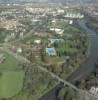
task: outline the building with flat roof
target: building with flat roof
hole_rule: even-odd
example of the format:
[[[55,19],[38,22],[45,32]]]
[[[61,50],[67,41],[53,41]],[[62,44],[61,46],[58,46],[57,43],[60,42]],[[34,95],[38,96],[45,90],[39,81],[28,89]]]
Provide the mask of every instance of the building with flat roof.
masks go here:
[[[51,44],[56,43],[64,42],[64,39],[48,39]]]

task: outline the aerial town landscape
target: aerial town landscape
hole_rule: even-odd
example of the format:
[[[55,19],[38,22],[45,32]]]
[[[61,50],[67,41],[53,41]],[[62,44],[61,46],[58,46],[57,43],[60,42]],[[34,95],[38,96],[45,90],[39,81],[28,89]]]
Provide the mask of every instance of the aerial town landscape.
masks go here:
[[[51,1],[45,0],[39,0],[37,3],[36,0],[27,0],[29,1],[23,0],[0,0],[0,100],[98,100],[98,2],[97,0],[91,1],[93,0],[82,0],[84,1],[76,0],[49,0]]]

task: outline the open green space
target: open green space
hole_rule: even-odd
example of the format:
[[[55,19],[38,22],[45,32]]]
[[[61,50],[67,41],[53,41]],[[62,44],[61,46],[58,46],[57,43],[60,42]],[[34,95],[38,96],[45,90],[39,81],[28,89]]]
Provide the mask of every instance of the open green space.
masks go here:
[[[68,25],[64,27],[64,32],[67,33],[72,34],[81,33],[82,31],[74,26],[70,25]]]
[[[22,70],[20,70],[21,66],[20,62],[12,56],[9,54],[5,52],[1,51],[0,50],[0,55],[4,55],[2,56],[6,59],[1,63],[0,64],[0,98],[6,98],[11,97],[15,95],[22,89],[23,85],[24,78],[25,72]],[[2,57],[1,58],[2,60]]]
[[[20,62],[14,58],[14,57],[9,54],[5,52],[0,51],[0,54],[3,54],[5,58],[5,61],[4,62],[0,64],[0,69],[2,69],[5,70],[3,69],[8,70],[12,70],[21,68]]]
[[[4,72],[0,72],[1,73],[0,76],[0,98],[7,98],[15,95],[21,90],[23,86],[24,72],[22,71],[10,71],[12,72],[8,71],[2,71]]]
[[[48,62],[52,63],[56,63],[57,61],[57,63],[65,61],[65,57],[64,56],[62,57],[57,57],[59,56],[54,57],[50,57],[52,56],[48,57]]]

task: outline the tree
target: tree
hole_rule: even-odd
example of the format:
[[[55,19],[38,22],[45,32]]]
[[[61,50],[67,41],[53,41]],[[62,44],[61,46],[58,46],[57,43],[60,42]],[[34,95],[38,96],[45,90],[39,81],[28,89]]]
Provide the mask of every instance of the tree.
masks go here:
[[[41,49],[41,61],[44,62],[45,62],[45,56],[44,49]]]
[[[64,96],[67,91],[67,87],[63,87],[65,88],[61,88],[61,91],[60,89],[58,96],[56,97],[60,100],[64,100]]]
[[[77,98],[78,96],[76,91],[70,87],[66,86],[62,88],[61,87],[61,91],[60,89],[58,96],[57,97],[58,100],[79,100]]]

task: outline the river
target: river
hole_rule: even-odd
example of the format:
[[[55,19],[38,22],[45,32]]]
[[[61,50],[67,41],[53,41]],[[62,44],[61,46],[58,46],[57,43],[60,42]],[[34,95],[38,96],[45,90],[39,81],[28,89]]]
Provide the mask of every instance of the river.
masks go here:
[[[86,22],[88,22],[86,20],[82,20],[78,22],[78,23],[82,29],[84,29],[86,31],[90,45],[89,52],[89,57],[87,61],[79,67],[76,71],[71,74],[71,76],[69,76],[67,80],[72,83],[73,83],[78,80],[79,81],[86,79],[94,69],[94,65],[96,62],[97,60],[98,62],[98,36],[94,30],[90,29],[86,26]],[[60,84],[57,86],[42,97],[40,100],[57,100],[56,95],[56,94],[59,89],[60,88],[64,85]]]

